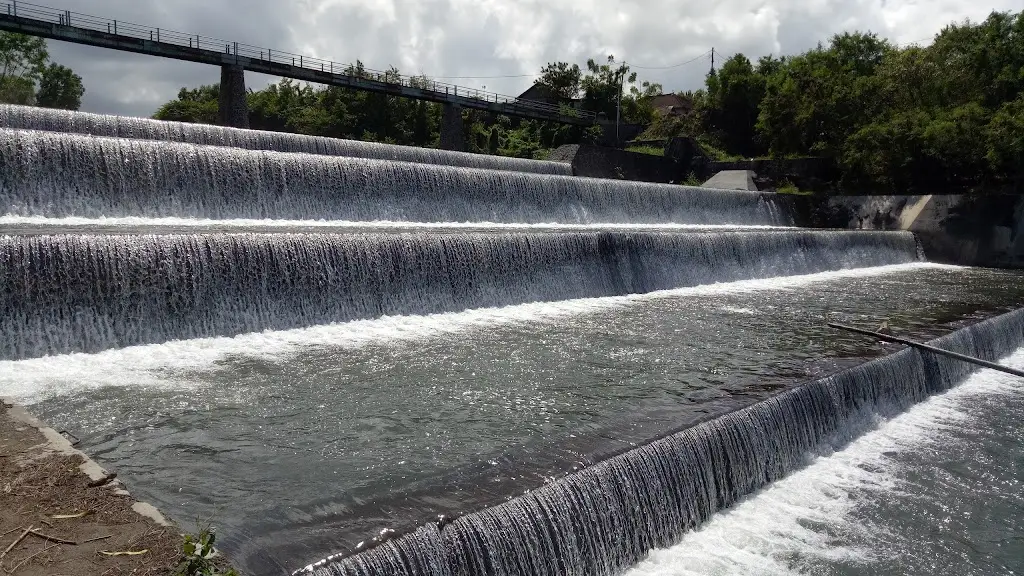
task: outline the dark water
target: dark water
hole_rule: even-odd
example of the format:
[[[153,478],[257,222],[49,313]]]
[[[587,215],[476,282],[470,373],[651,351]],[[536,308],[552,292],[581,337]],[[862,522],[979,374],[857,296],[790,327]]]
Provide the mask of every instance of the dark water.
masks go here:
[[[887,321],[899,331],[926,338],[1024,302],[1020,274],[913,264],[881,274],[853,271],[814,282],[781,279],[655,295],[532,305],[427,318],[396,318],[281,333],[269,333],[0,364],[4,392],[30,401],[43,418],[82,437],[89,453],[120,471],[135,491],[178,519],[213,518],[227,536],[228,552],[257,574],[293,569],[331,553],[347,550],[382,527],[409,528],[439,513],[456,513],[479,508],[647,439],[770,396],[796,382],[810,380],[891,349],[824,329],[824,316],[869,326]]]
[[[791,218],[776,205],[773,194],[716,190],[671,185],[492,170],[371,159],[245,150],[224,147],[0,129],[0,211],[9,216],[108,218],[119,217],[225,219],[539,223],[791,224]]]
[[[775,232],[657,233],[541,233],[353,234],[58,235],[0,236],[0,359],[14,359],[73,352],[86,352],[180,339],[233,335],[269,329],[286,329],[392,315],[436,313],[512,304],[643,293],[716,282],[818,272],[865,266],[917,261],[917,246],[911,233],[779,231]]]
[[[24,106],[0,105],[0,128],[27,129],[111,137],[168,141],[230,147],[255,150],[268,150],[446,165],[453,166],[550,174],[573,175],[569,164],[404,146],[284,133],[241,129],[211,125],[161,121],[151,119],[106,115]]]

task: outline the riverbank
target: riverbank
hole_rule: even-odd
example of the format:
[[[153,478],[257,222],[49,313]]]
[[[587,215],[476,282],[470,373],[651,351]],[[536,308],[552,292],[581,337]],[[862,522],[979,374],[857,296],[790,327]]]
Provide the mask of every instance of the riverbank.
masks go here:
[[[0,401],[0,563],[4,573],[15,576],[60,575],[65,576],[170,575],[180,561],[181,535],[154,507],[133,500],[117,479],[72,447],[69,441],[16,406]]]

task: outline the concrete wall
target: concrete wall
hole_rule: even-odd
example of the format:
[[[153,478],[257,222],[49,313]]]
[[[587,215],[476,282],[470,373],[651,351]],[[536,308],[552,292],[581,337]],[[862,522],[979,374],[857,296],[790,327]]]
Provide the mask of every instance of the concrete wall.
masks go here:
[[[224,65],[221,69],[221,77],[218,114],[220,125],[237,128],[249,128],[249,112],[247,106],[247,94],[245,84],[243,67]]]
[[[573,152],[570,161],[573,167],[573,173],[577,176],[665,183],[681,181],[685,176],[681,165],[670,158],[626,151],[614,148],[590,145],[578,145],[573,151],[568,145],[555,150],[549,158],[555,158],[559,161],[567,161],[569,152]]]
[[[839,168],[834,161],[827,158],[805,157],[788,159],[759,159],[724,162],[715,161],[709,162],[705,165],[706,174],[702,175],[706,178],[718,172],[732,170],[751,170],[760,177],[777,184],[786,180],[805,190],[825,191],[833,189],[840,176]]]
[[[1024,268],[1024,195],[926,195],[922,196],[837,196],[821,198],[808,197],[791,199],[799,221],[813,226],[861,229],[908,230],[916,233],[929,261],[978,266]]]
[[[440,148],[444,150],[455,151],[465,151],[466,146],[462,113],[462,108],[452,104],[444,104],[442,112],[442,116],[440,128]]]

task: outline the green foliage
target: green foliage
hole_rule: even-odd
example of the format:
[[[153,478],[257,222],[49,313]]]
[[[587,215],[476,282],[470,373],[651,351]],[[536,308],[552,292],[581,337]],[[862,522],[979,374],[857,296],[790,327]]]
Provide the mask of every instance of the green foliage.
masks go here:
[[[85,91],[81,77],[66,67],[50,62],[45,39],[16,33],[0,32],[0,102],[25,105],[37,104],[41,106],[77,110],[80,106],[82,97]]]
[[[980,23],[966,22],[945,27],[929,47],[898,48],[870,33],[843,33],[805,53],[778,58],[770,55],[753,64],[739,53],[707,76],[705,89],[692,94],[695,110],[691,116],[656,118],[640,138],[695,137],[715,161],[768,154],[773,157],[824,156],[837,160],[845,190],[905,193],[933,189],[976,189],[990,183],[1022,181],[1024,172],[1024,13],[996,13]]]
[[[24,77],[34,81],[39,79],[45,69],[49,56],[44,38],[9,32],[0,32],[0,83],[12,77]]]
[[[174,572],[174,576],[240,576],[232,567],[222,572],[214,559],[214,552],[215,534],[209,527],[202,529],[196,536],[188,534],[184,536],[182,548],[183,559]]]
[[[630,146],[625,148],[626,151],[639,153],[658,156],[664,156],[664,148],[654,146],[644,145],[640,145],[636,146]]]
[[[81,99],[85,92],[81,77],[74,73],[71,69],[61,65],[51,63],[43,72],[39,80],[39,86],[36,96],[36,105],[43,107],[70,110],[79,110],[81,103]]]
[[[812,192],[800,190],[797,186],[787,179],[784,179],[777,188],[776,192],[780,194],[803,195],[808,195]]]
[[[21,105],[32,105],[35,100],[35,87],[34,83],[30,78],[22,76],[12,76],[0,80],[0,103],[16,104]]]
[[[539,82],[551,89],[554,94],[567,100],[577,99],[581,90],[582,71],[578,65],[565,62],[556,62],[548,64],[542,68]]]
[[[758,73],[748,59],[743,54],[737,54],[725,62],[718,72],[711,72],[706,79],[707,90],[701,108],[705,130],[712,139],[734,153],[750,156],[755,155],[761,151],[755,131],[761,102],[765,94],[766,77]]]
[[[696,173],[691,171],[687,176],[680,184],[687,186],[692,186],[697,187],[702,186],[704,181],[697,176]]]

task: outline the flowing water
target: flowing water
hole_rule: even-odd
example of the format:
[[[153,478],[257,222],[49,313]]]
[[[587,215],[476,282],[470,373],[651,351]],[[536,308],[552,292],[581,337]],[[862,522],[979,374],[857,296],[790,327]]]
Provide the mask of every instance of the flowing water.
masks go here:
[[[566,163],[551,162],[367,142],[178,122],[158,121],[152,119],[106,115],[43,108],[0,104],[0,128],[27,129],[110,137],[166,141],[231,147],[254,150],[268,150],[410,162],[477,168],[548,174],[572,175],[572,167]]]
[[[805,469],[742,502],[672,548],[655,551],[627,576],[671,576],[731,574],[774,575],[816,574],[837,576],[962,574],[968,575],[1019,574],[1024,567],[1024,486],[1024,431],[1019,424],[1024,416],[1024,383],[1018,378],[989,370],[972,376],[962,386],[891,419],[869,424],[869,433],[839,451],[820,455]],[[1002,363],[1024,369],[1023,348]]]
[[[1020,362],[1024,336],[1022,273],[928,264],[911,233],[802,230],[775,195],[570,177],[547,164],[131,119],[0,106],[0,392],[82,439],[82,449],[119,473],[134,493],[185,524],[197,517],[213,520],[232,562],[256,576],[302,571],[323,575],[587,575],[703,573],[934,573],[942,565],[957,573],[1011,573],[1020,557],[1019,436],[1009,424],[1021,411],[1018,386],[953,361],[836,332],[824,326],[831,319],[872,327],[886,322],[898,332],[979,357]],[[925,535],[915,549],[905,534]]]
[[[450,222],[583,223],[786,224],[790,222],[770,196],[744,191],[725,191],[656,184],[489,170],[380,160],[247,150],[213,146],[69,135],[38,131],[0,130],[0,206],[7,206],[7,215],[55,217],[180,217],[206,219],[257,219]]]
[[[1,364],[2,385],[56,425],[70,427],[98,458],[137,479],[132,488],[180,519],[210,514],[227,533],[231,552],[257,574],[274,559],[284,570],[354,546],[384,528],[406,529],[441,514],[453,515],[480,508],[652,438],[769,397],[795,384],[814,379],[890,350],[822,327],[825,316],[873,326],[887,320],[902,331],[924,337],[1015,306],[1024,292],[1018,274],[919,264],[902,265],[689,288],[635,296],[585,299],[420,317],[405,316],[283,332],[128,348],[91,355],[61,356]]]
[[[66,235],[0,236],[0,359],[32,357],[54,353],[91,352],[127,345],[297,327],[388,315],[425,314],[519,303],[641,293],[706,283],[915,261],[919,256],[912,234],[787,231],[677,234],[649,233],[484,234],[366,234]]]

